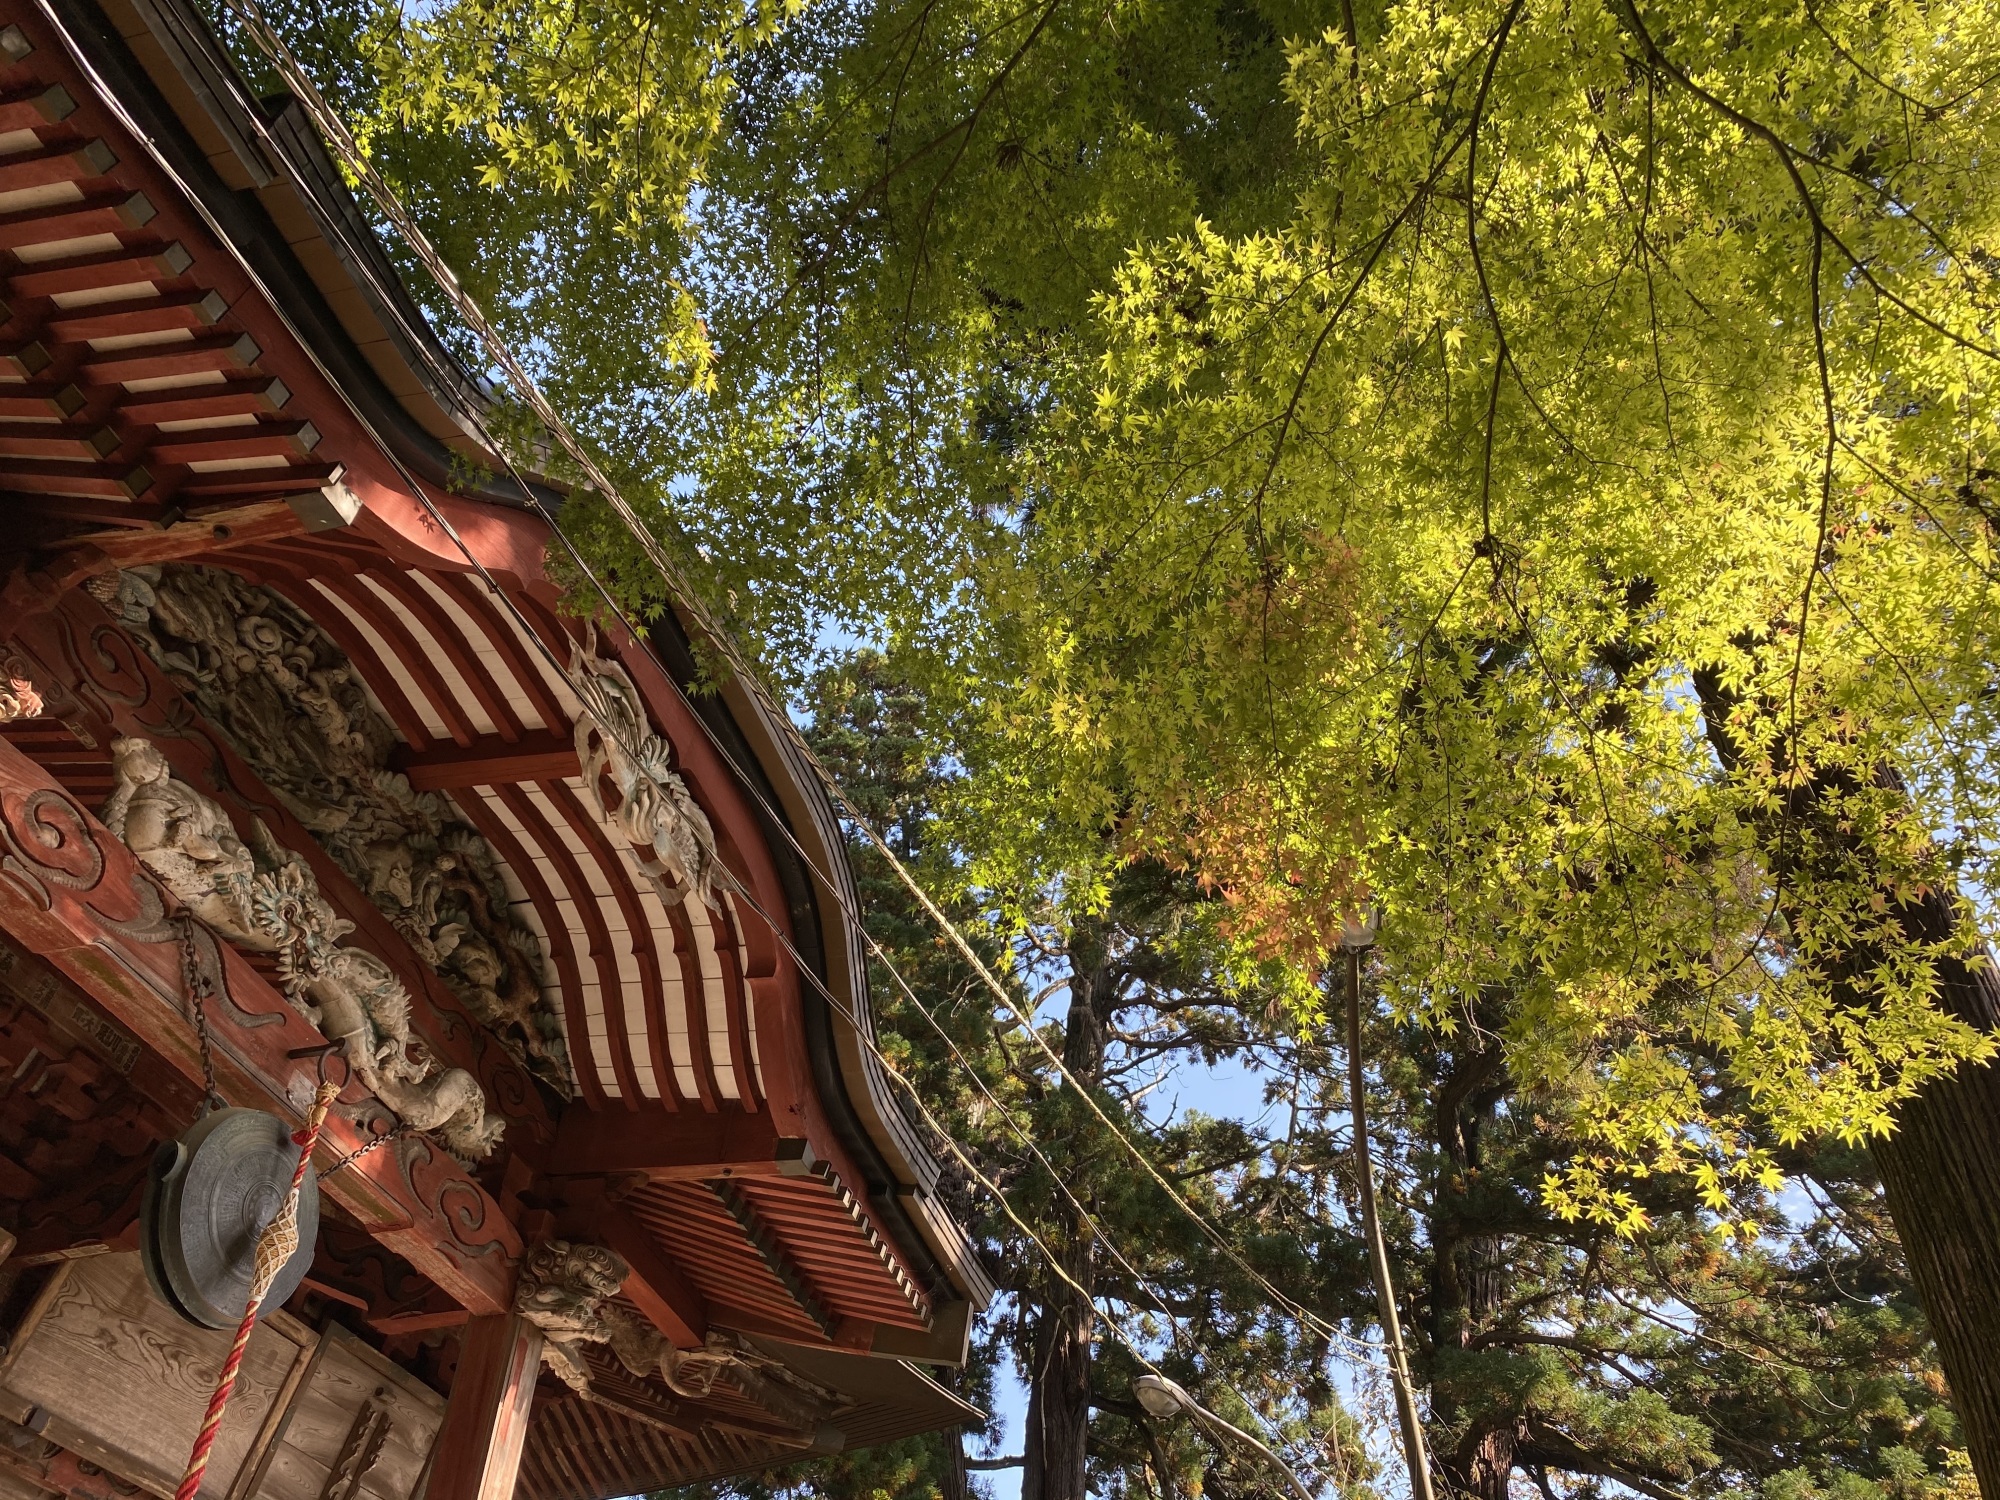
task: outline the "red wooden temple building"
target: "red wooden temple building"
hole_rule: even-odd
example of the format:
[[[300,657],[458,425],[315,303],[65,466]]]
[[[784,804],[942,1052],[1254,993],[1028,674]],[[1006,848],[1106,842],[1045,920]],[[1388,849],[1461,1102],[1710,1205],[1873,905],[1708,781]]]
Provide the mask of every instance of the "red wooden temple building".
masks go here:
[[[642,1493],[961,1424],[976,1414],[950,1390],[988,1281],[941,1198],[940,1169],[870,1050],[866,972],[839,822],[781,723],[739,687],[701,695],[684,621],[637,636],[570,618],[548,573],[552,528],[477,440],[485,396],[437,342],[293,101],[258,100],[185,0],[0,0],[0,1250],[0,1497],[171,1495],[247,1290],[246,1238],[274,1212],[268,1172],[322,1077],[342,1084],[317,1147],[300,1249],[257,1327],[202,1493],[219,1499],[578,1500]]]

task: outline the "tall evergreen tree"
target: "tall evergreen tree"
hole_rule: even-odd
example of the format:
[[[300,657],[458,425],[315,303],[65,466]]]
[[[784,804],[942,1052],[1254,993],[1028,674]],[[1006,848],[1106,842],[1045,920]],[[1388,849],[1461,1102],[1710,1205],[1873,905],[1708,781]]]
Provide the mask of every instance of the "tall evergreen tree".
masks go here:
[[[1322,1302],[1347,1294],[1324,1288],[1313,1236],[1259,1232],[1272,1140],[1255,1126],[1192,1112],[1160,1121],[1143,1100],[1189,1062],[1216,1063],[1285,1048],[1268,992],[1220,970],[1211,901],[1185,875],[1138,865],[1113,882],[1101,906],[1064,910],[1055,891],[1004,912],[964,884],[964,851],[949,845],[939,806],[963,794],[962,773],[948,772],[926,705],[878,656],[864,651],[818,674],[807,693],[811,741],[898,855],[958,898],[953,911],[970,930],[986,933],[985,956],[1016,982],[1017,1009],[1032,1017],[1057,1069],[1009,1007],[999,1007],[921,915],[874,851],[857,839],[853,854],[872,932],[891,958],[871,975],[892,1054],[1040,1243],[962,1176],[959,1204],[978,1228],[1004,1298],[981,1346],[988,1359],[1009,1359],[1028,1392],[1019,1463],[1024,1500],[1079,1500],[1087,1493],[1185,1492],[1206,1469],[1241,1470],[1242,1462],[1151,1422],[1129,1394],[1137,1366],[1106,1325],[1109,1318],[1188,1382],[1254,1424],[1274,1423],[1338,1473],[1362,1472],[1354,1429],[1328,1381],[1320,1342],[1286,1315],[1143,1174],[1079,1094],[1080,1087],[1250,1266]],[[936,1469],[941,1494],[965,1471],[948,1444]],[[1254,1494],[1272,1483],[1251,1464],[1238,1481]]]
[[[1079,917],[1115,921],[1124,871],[1190,869],[1228,899],[1214,930],[1250,956],[1312,974],[1348,906],[1374,893],[1394,918],[1383,962],[1439,1037],[1465,998],[1503,989],[1502,1060],[1521,1088],[1577,1095],[1540,1203],[1638,1244],[1664,1176],[1753,1248],[1785,1154],[1822,1140],[1877,1146],[1982,1476],[2000,1487],[2000,1325],[1989,1173],[2000,1158],[1989,959],[1957,884],[2000,834],[1987,764],[1994,738],[1995,217],[2000,211],[1994,0],[1703,2],[1666,14],[1632,0],[1352,3],[1327,16],[1277,1],[1007,7],[982,0],[844,0],[799,9],[696,3],[665,17],[621,0],[471,0],[378,17],[370,145],[429,208],[442,241],[634,489],[661,502],[662,529],[779,664],[803,658],[820,613],[883,631],[944,709],[971,788],[953,818],[963,887],[1071,954]],[[567,520],[636,607],[658,605],[658,584],[586,499]],[[458,209],[476,182],[492,195],[489,224]]]
[[[1371,1336],[1375,1309],[1353,1216],[1354,1172],[1340,1049],[1321,1026],[1289,1038],[1271,1027],[1256,990],[1221,992],[1199,929],[1220,904],[1166,871],[1135,867],[1102,911],[1010,949],[955,872],[939,811],[957,796],[919,696],[865,652],[820,674],[809,693],[813,743],[900,855],[960,897],[958,919],[990,934],[986,956],[1043,987],[1051,1046],[1257,1268],[1344,1336],[1317,1337],[1209,1248],[1065,1089],[864,845],[853,850],[874,933],[923,1006],[946,1023],[960,1062],[879,966],[875,977],[889,1050],[1064,1264],[1059,1277],[983,1194],[958,1185],[1008,1297],[978,1341],[985,1369],[1011,1361],[1029,1392],[1020,1463],[1024,1497],[1280,1494],[1275,1477],[1213,1448],[1200,1432],[1151,1423],[1127,1392],[1137,1368],[1105,1334],[1099,1311],[1154,1335],[1163,1367],[1221,1406],[1239,1389],[1292,1438],[1292,1460],[1330,1490],[1368,1491],[1384,1481],[1357,1446],[1361,1424],[1374,1421],[1377,1454],[1388,1436],[1381,1377],[1356,1370],[1350,1340]],[[1954,1421],[1867,1155],[1835,1144],[1777,1152],[1783,1172],[1755,1204],[1756,1238],[1733,1242],[1684,1178],[1658,1178],[1641,1195],[1648,1226],[1634,1239],[1551,1212],[1540,1183],[1574,1149],[1575,1102],[1516,1082],[1499,1043],[1513,998],[1498,988],[1447,1006],[1463,1023],[1451,1037],[1409,1019],[1431,1007],[1374,965],[1365,1034],[1390,1240],[1441,1482],[1452,1494],[1502,1500],[1518,1480],[1569,1496],[1609,1483],[1657,1498],[1761,1491],[1776,1500],[1947,1500],[1972,1494]],[[848,1500],[967,1492],[964,1448],[946,1436],[710,1489],[749,1500],[790,1493]],[[1185,1090],[1192,1067],[1236,1057],[1263,1061],[1274,1111],[1266,1126],[1193,1119],[1162,1131],[1134,1095],[1156,1079]],[[1020,1119],[1105,1233],[1100,1241],[971,1081],[966,1064]],[[1182,1339],[1158,1337],[1166,1324],[1154,1288],[1181,1322]],[[1731,1087],[1710,1063],[1702,1086]]]

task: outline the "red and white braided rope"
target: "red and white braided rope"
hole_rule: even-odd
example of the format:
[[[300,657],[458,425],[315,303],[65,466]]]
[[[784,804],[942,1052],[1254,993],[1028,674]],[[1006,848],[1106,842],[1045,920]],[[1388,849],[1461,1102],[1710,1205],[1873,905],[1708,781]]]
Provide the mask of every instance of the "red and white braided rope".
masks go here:
[[[196,1500],[261,1305],[281,1271],[298,1248],[298,1204],[304,1175],[330,1105],[339,1092],[339,1085],[321,1082],[304,1126],[291,1136],[300,1153],[284,1203],[260,1235],[255,1248],[253,1280],[247,1305],[233,1344],[222,1367],[174,1500]]]

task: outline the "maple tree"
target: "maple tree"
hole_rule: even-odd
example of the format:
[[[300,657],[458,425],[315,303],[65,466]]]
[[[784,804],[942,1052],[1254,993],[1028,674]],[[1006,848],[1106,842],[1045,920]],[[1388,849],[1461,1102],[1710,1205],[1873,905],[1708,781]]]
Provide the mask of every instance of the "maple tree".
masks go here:
[[[667,17],[601,0],[470,0],[369,15],[350,104],[462,273],[537,357],[555,393],[776,668],[807,659],[824,620],[879,634],[927,687],[967,776],[945,809],[965,854],[954,876],[1020,921],[1054,889],[1076,920],[1102,909],[1132,859],[1190,872],[1226,896],[1238,971],[1281,962],[1297,1028],[1317,1024],[1312,980],[1344,909],[1366,896],[1387,909],[1383,958],[1415,1020],[1447,1039],[1498,990],[1509,1076],[1576,1101],[1568,1148],[1537,1185],[1546,1208],[1635,1241],[1652,1231],[1649,1183],[1691,1182],[1707,1233],[1750,1235],[1787,1152],[1824,1140],[1869,1147],[1882,1171],[1982,1479],[1999,1487],[2000,1085],[1988,1064],[2000,1001],[1970,902],[2000,824],[1987,767],[1994,731],[1996,85],[2000,31],[1992,0],[1749,4],[1343,3],[1332,17],[1288,2],[835,0],[805,8],[687,5]],[[630,543],[583,497],[567,523],[636,608],[661,599]]]
[[[1228,1243],[1322,1324],[1253,1283],[1151,1186],[925,921],[879,858],[859,842],[853,853],[873,931],[916,1000],[878,963],[872,979],[890,1052],[1090,1298],[1051,1274],[1018,1224],[960,1174],[954,1195],[1008,1296],[980,1337],[980,1370],[1011,1362],[1028,1390],[1018,1451],[987,1463],[1022,1467],[1026,1496],[1283,1495],[1282,1481],[1183,1424],[1150,1421],[1128,1394],[1134,1364],[1099,1318],[1146,1338],[1167,1370],[1248,1426],[1281,1432],[1289,1461],[1332,1494],[1391,1488],[1356,1442],[1358,1424],[1373,1422],[1379,1454],[1389,1417],[1380,1368],[1351,1342],[1375,1317],[1357,1224],[1339,1045],[1326,1025],[1294,1030],[1269,1014],[1269,991],[1219,982],[1218,898],[1157,867],[1130,866],[1094,922],[1037,924],[1032,942],[1000,943],[995,911],[969,899],[954,912],[1012,976],[1049,988],[1045,1037],[1147,1152],[1227,1231]],[[1865,1154],[1831,1143],[1775,1153],[1784,1188],[1755,1194],[1756,1239],[1732,1245],[1711,1235],[1693,1183],[1659,1176],[1639,1187],[1649,1224],[1636,1238],[1550,1211],[1539,1178],[1574,1145],[1572,1104],[1510,1078],[1500,1038],[1512,996],[1489,992],[1455,1038],[1408,1019],[1423,1007],[1380,964],[1370,982],[1366,1041],[1396,1279],[1429,1404],[1439,1479],[1452,1493],[1501,1500],[1514,1476],[1571,1489],[1611,1481],[1654,1497],[1763,1491],[1774,1498],[1967,1500],[1973,1492],[1927,1336]],[[812,742],[894,849],[942,886],[955,859],[938,812],[960,780],[925,727],[921,697],[866,652],[819,673],[807,690]],[[705,1495],[863,1500],[969,1493],[965,1447],[948,1435],[712,1486]],[[1209,1119],[1194,1067],[1235,1062],[1260,1068],[1267,1110],[1256,1120]],[[1722,1070],[1695,1063],[1705,1093],[1732,1087]],[[1001,1110],[1014,1112],[1039,1146],[1031,1154]]]

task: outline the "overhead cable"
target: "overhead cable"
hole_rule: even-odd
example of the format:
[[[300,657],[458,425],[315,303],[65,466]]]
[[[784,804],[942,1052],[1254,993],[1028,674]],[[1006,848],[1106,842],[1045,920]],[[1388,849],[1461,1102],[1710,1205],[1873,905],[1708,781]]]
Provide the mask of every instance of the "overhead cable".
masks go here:
[[[521,398],[635,540],[673,596],[826,791],[848,813],[848,821],[883,857],[901,884],[991,992],[1028,1033],[1049,1063],[1161,1191],[1190,1219],[1221,1254],[1279,1304],[1333,1340],[1371,1348],[1300,1305],[1249,1263],[1217,1225],[1190,1202],[1100,1105],[1093,1092],[1077,1079],[1022,1007],[953,922],[924,889],[831,774],[770,691],[729,630],[585,448],[359,146],[341,118],[253,0],[223,0],[316,122],[341,164],[364,187],[382,215],[400,235]],[[506,458],[506,445],[493,441],[494,450]]]
[[[903,884],[987,987],[1022,1024],[1062,1078],[1184,1214],[1194,1222],[1227,1259],[1271,1297],[1272,1301],[1308,1326],[1373,1361],[1380,1358],[1374,1347],[1343,1331],[1287,1295],[1242,1258],[1217,1227],[1185,1198],[1105,1111],[1048,1044],[1029,1017],[944,912],[935,904],[832,776],[790,718],[776,702],[760,676],[735,643],[729,630],[709,609],[700,594],[646,528],[596,462],[589,455],[417,225],[394,192],[365,157],[342,120],[321,95],[315,83],[251,0],[224,0],[258,48],[269,59],[314,120],[345,169],[364,187],[390,224],[401,235],[516,390],[594,488],[606,499],[647,555],[676,600],[689,615],[744,688],[826,791],[848,814],[848,821],[876,848]],[[975,1084],[1034,1155],[1093,1236],[1160,1306],[1172,1325],[1177,1322],[1158,1293],[1123,1255],[1049,1162],[1017,1117],[992,1094],[934,1015],[922,1003],[863,924],[841,887],[818,865],[699,712],[692,715],[745,790],[759,802],[797,854],[839,904],[876,959],[881,962],[907,1000],[938,1031]],[[181,181],[163,151],[115,101],[115,96],[100,83],[99,93],[113,102],[127,130],[147,145],[158,164],[175,178],[188,200],[198,207],[217,241],[233,249],[241,265],[334,390],[339,392],[366,433],[395,467],[409,489],[495,595],[508,608],[540,652],[560,674],[567,675],[568,667],[553,651],[474,554],[394,450],[323,363],[286,313],[284,306],[187,184]],[[852,1013],[832,995],[818,975],[792,949],[792,955],[801,972],[847,1022],[887,1073],[910,1095],[917,1109],[971,1174],[995,1194],[1008,1218],[1027,1231],[1015,1211],[967,1158],[963,1147],[939,1125],[912,1086],[889,1062],[873,1038],[864,1019]],[[487,446],[501,458],[523,492],[536,507],[613,614],[643,639],[644,629],[629,619],[517,468],[505,443],[494,434],[477,412],[473,417]],[[46,0],[39,0],[44,12],[65,38],[78,61],[88,69],[90,65]],[[789,950],[791,942],[777,922],[745,891],[740,892]],[[1029,1236],[1065,1282],[1073,1280],[1037,1237]],[[277,155],[282,149],[266,133],[265,143]],[[686,699],[686,690],[677,681],[672,685]],[[261,118],[256,127],[264,134]]]

